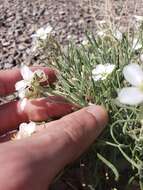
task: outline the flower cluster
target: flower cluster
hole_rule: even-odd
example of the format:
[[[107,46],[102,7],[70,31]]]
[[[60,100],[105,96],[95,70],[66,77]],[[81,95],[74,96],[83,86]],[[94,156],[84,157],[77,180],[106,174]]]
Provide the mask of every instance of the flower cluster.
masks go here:
[[[43,92],[43,85],[45,81],[47,84],[47,79],[48,79],[44,71],[37,69],[36,71],[32,72],[28,67],[24,65],[21,69],[21,74],[23,78],[23,80],[19,81],[15,84],[15,88],[18,93],[18,95],[21,100],[21,109],[23,110],[26,104],[27,100],[27,99],[32,98],[37,98],[42,96]]]
[[[134,35],[131,31],[128,35],[122,28],[114,27],[104,28],[97,33],[97,36],[88,36],[87,40],[83,41],[81,46],[74,46],[74,44],[67,49],[61,48],[54,38],[50,34],[53,29],[49,26],[48,28],[41,28],[32,36],[38,49],[38,53],[43,56],[44,62],[49,66],[57,69],[60,73],[59,81],[53,89],[48,89],[48,93],[43,93],[43,84],[48,79],[42,70],[37,70],[33,72],[26,66],[22,67],[21,72],[23,79],[16,84],[16,89],[21,100],[21,109],[25,107],[28,98],[36,98],[47,94],[51,93],[63,96],[80,107],[96,103],[105,107],[109,114],[109,121],[105,132],[98,140],[95,145],[95,151],[91,153],[93,154],[97,153],[98,160],[94,154],[95,164],[91,163],[96,176],[97,178],[100,169],[103,170],[104,166],[101,165],[101,161],[112,170],[115,176],[115,180],[119,178],[120,170],[120,161],[127,166],[124,171],[129,168],[124,160],[124,158],[136,169],[137,174],[134,169],[130,175],[140,180],[140,167],[143,163],[142,159],[143,157],[143,115],[141,112],[143,100],[143,70],[142,66],[143,60],[143,52],[142,33],[135,31]],[[28,123],[23,123],[19,126],[19,130],[15,138],[18,139],[29,137],[38,132],[41,128],[33,122]],[[143,21],[141,17],[134,16],[134,18],[139,24]],[[102,181],[102,179],[98,179],[98,181]],[[60,53],[57,54],[58,49]],[[113,176],[112,174],[108,176]]]
[[[33,46],[32,51],[35,52],[40,46],[41,48],[42,43],[43,45],[52,31],[53,28],[49,25],[45,28],[43,28],[43,27],[37,30],[36,33],[31,36],[33,39]]]
[[[116,40],[121,41],[123,39],[123,35],[121,31],[118,29],[113,29],[113,31],[102,30],[97,32],[97,36],[98,36],[102,38],[106,37],[107,36],[111,36],[115,38]]]
[[[104,105],[109,114],[110,119],[105,133],[102,134],[95,146],[95,150],[102,155],[97,157],[111,169],[117,179],[119,177],[120,167],[119,162],[125,158],[136,169],[137,173],[136,178],[140,170],[140,165],[143,164],[142,160],[143,156],[142,152],[143,126],[142,122],[143,116],[141,111],[143,100],[143,70],[142,68],[143,56],[142,30],[136,30],[133,34],[132,30],[128,33],[121,27],[115,27],[111,26],[108,28],[104,28],[97,32],[97,36],[88,36],[87,40],[82,42],[82,45],[76,47],[73,43],[64,53],[64,47],[58,56],[52,55],[50,63],[47,55],[49,51],[49,44],[46,40],[46,35],[40,39],[46,42],[44,48],[39,51],[42,55],[46,57],[44,61],[48,65],[53,67],[60,71],[60,78],[53,92],[59,95],[61,95],[82,107],[94,103]],[[102,168],[101,164],[96,158],[95,163],[95,173],[98,174],[98,168]],[[134,18],[139,24],[142,22],[142,18],[137,16]],[[130,176],[134,177],[135,169]],[[51,44],[54,42],[49,40]],[[126,161],[122,164],[126,165]],[[57,59],[52,59],[55,56]],[[53,54],[53,48],[51,48],[52,52]],[[113,157],[115,158],[113,163]],[[97,181],[102,181],[101,179]]]
[[[115,68],[115,65],[108,63],[106,64],[100,64],[95,67],[92,71],[92,77],[94,81],[103,80],[105,80],[108,76],[108,75],[112,73]]]
[[[41,27],[43,28],[38,29],[36,33],[32,35],[32,38],[42,40],[46,40],[46,39],[49,33],[50,34],[52,30],[52,27],[49,25],[45,28]]]
[[[41,94],[41,85],[42,83],[47,81],[47,77],[45,73],[43,73],[45,72],[39,69],[33,72],[26,66],[23,66],[21,69],[21,74],[23,78],[23,80],[19,81],[15,84],[15,88],[17,92],[18,90],[18,97],[19,95],[20,99],[29,98],[36,98],[40,96]]]
[[[20,104],[21,110],[24,110],[25,107],[27,102],[27,99],[32,98],[37,98],[43,96],[44,89],[43,86],[46,83],[48,85],[47,79],[48,81],[48,79],[44,71],[39,69],[38,69],[33,72],[25,65],[21,67],[21,74],[23,78],[23,80],[19,81],[15,84],[15,88],[21,101]],[[30,136],[34,133],[36,132],[36,123],[32,122],[28,123],[24,123],[20,124],[19,129],[14,139],[21,139]]]
[[[25,110],[24,109],[27,103],[27,99],[34,98],[38,98],[43,96],[45,90],[43,87],[44,84],[48,85],[48,79],[44,71],[39,69],[38,69],[33,72],[25,65],[20,69],[23,80],[19,81],[15,84],[15,88],[18,93],[18,97],[19,97],[21,101],[20,104],[21,110]],[[35,51],[44,44],[50,35],[52,31],[52,27],[49,25],[48,24],[46,28],[43,27],[37,30],[36,33],[31,36],[33,39],[33,52]],[[30,124],[24,123],[20,124],[18,134],[17,132],[16,139],[26,138],[24,137],[31,136],[36,130],[36,124],[33,122],[28,123]]]

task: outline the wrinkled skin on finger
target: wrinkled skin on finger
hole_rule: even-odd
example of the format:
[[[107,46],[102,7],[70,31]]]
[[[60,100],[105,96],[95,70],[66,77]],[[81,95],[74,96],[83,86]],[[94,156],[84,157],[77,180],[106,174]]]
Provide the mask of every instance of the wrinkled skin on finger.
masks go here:
[[[78,158],[89,146],[94,141],[104,128],[107,122],[108,118],[107,114],[103,108],[99,106],[92,106],[80,110],[66,116],[61,119],[51,122],[46,124],[46,128],[42,128],[40,132],[35,134],[30,137],[17,141],[2,143],[0,147],[0,155],[1,153],[0,162],[1,169],[0,176],[0,182],[2,190],[32,190],[30,189],[39,190],[47,190],[53,179],[61,169],[71,162]],[[8,180],[8,183],[5,182]]]

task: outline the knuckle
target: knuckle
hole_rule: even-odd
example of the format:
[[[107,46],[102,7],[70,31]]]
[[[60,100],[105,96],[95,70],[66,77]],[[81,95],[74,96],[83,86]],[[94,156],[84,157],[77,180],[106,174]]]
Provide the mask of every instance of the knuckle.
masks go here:
[[[65,125],[64,130],[66,134],[71,142],[73,144],[78,148],[82,147],[81,146],[81,143],[85,141],[85,140],[90,137],[87,137],[91,135],[93,131],[93,127],[96,126],[96,118],[91,114],[85,111],[82,113],[84,114],[78,115],[75,113],[76,114],[71,114],[62,118],[61,121]]]
[[[63,121],[65,125],[64,131],[65,131],[73,142],[76,143],[77,140],[84,135],[84,129],[82,121],[78,120],[75,116],[71,116],[70,118],[66,118],[66,116],[63,120]]]

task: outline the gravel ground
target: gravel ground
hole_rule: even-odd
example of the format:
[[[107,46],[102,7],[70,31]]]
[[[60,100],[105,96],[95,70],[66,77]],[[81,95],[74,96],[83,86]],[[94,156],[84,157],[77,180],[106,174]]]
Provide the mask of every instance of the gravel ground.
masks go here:
[[[54,28],[55,34],[61,44],[67,44],[70,38],[74,39],[79,44],[84,38],[84,31],[87,29],[93,31],[96,29],[95,26],[96,20],[101,20],[108,16],[112,11],[113,16],[117,15],[123,5],[124,0],[110,0],[111,4],[108,3],[109,0],[0,0],[0,69],[8,69],[14,67],[19,67],[21,63],[31,64],[32,60],[30,56],[31,41],[31,35],[39,28],[45,26],[48,22]],[[77,171],[75,170],[67,174],[68,180],[63,179],[63,181],[57,181],[58,186],[54,185],[51,190],[61,189],[62,190],[70,190],[75,189],[79,190],[86,189],[81,186],[80,180],[81,172],[79,169]],[[128,2],[124,8],[123,15],[126,16],[128,12],[129,16],[133,14],[143,15],[143,0],[128,0]],[[106,12],[106,15],[104,11],[107,6],[110,10]],[[77,187],[75,188],[71,185],[73,184]],[[78,179],[76,181],[72,180],[76,178]]]
[[[0,69],[5,69],[10,68],[14,66],[18,66],[22,63],[30,63],[31,61],[29,54],[30,54],[31,40],[31,35],[40,27],[44,26],[48,23],[50,23],[54,29],[56,35],[61,44],[66,44],[71,37],[77,42],[81,42],[84,37],[84,33],[85,29],[93,31],[95,30],[95,25],[96,19],[100,20],[103,19],[104,10],[106,6],[111,7],[107,0],[0,0]],[[131,14],[135,8],[135,5],[137,5],[137,10],[142,10],[138,13],[141,14],[143,11],[143,0],[129,0],[127,6],[126,6]],[[124,0],[116,1],[118,0],[109,0],[114,3],[112,3],[112,8],[107,14],[109,15],[114,12],[118,13],[120,9]]]
[[[58,39],[61,43],[65,44],[70,37],[71,37],[77,41],[81,41],[83,34],[85,28],[93,28],[93,19],[86,1],[81,3],[75,0],[31,0],[0,0],[0,50],[1,48],[0,55],[0,69],[6,68],[10,68],[14,66],[17,66],[23,62],[26,63],[30,52],[31,42],[31,36],[38,28],[43,26],[49,23],[53,26],[55,32]]]

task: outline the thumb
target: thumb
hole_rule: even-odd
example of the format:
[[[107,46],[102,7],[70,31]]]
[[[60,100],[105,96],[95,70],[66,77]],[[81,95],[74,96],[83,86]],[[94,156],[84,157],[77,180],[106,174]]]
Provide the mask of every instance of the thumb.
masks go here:
[[[94,141],[104,128],[107,123],[108,118],[107,113],[103,107],[93,105],[86,108],[84,108],[78,111],[68,115],[59,120],[51,122],[45,125],[47,129],[43,129],[38,133],[34,135],[30,138],[25,141],[28,143],[27,147],[29,147],[32,152],[33,156],[38,160],[39,168],[44,168],[50,182],[57,173],[64,167],[71,162],[76,159],[88,148],[90,144],[94,142]]]

